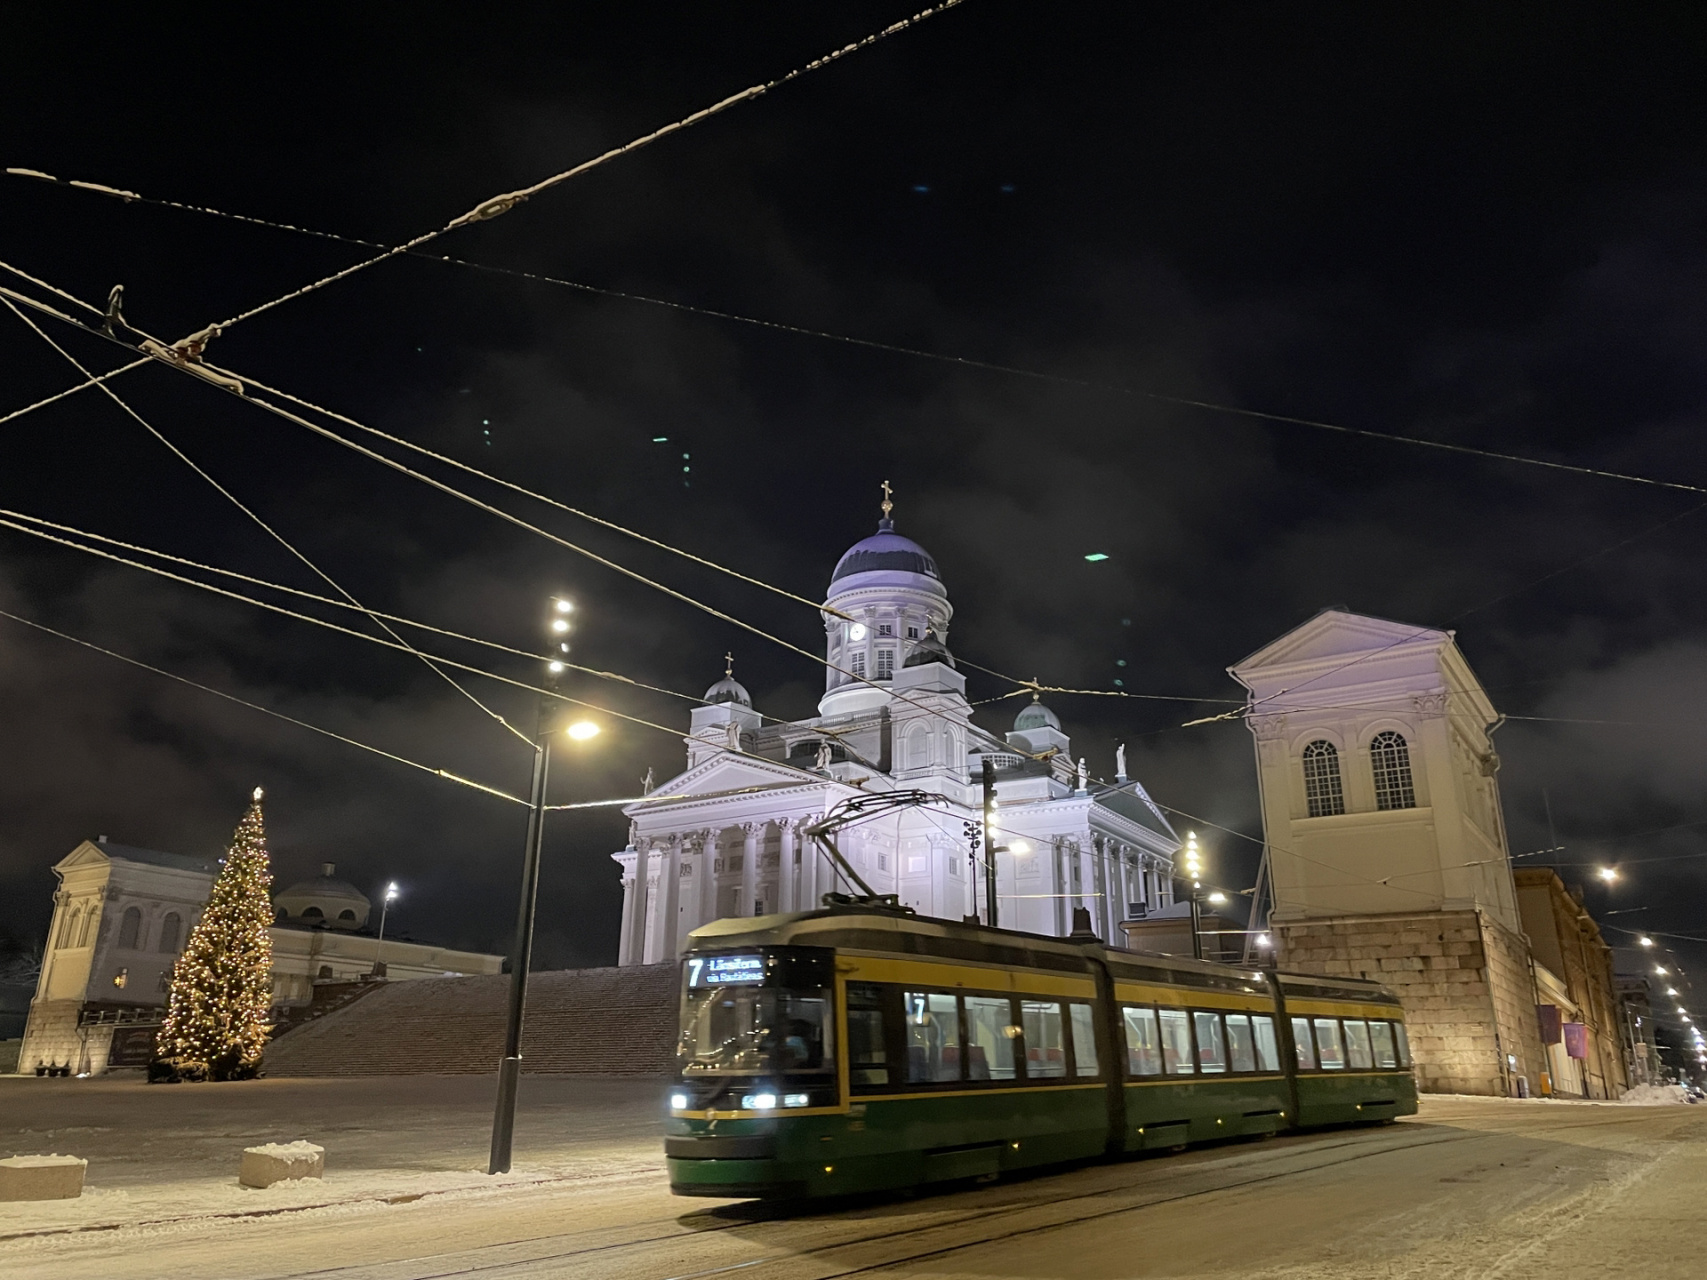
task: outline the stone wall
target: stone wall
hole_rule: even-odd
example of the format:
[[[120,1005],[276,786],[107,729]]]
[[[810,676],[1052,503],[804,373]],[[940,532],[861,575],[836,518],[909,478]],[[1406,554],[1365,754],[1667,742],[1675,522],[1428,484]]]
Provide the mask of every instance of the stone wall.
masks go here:
[[[79,1027],[80,1000],[38,1000],[32,1002],[17,1068],[20,1073],[33,1074],[38,1065],[70,1066],[73,1074],[102,1072],[105,1068],[111,1036],[111,1027]]]
[[[1276,923],[1274,931],[1280,968],[1299,972],[1370,979],[1392,988],[1403,1003],[1420,1088],[1425,1091],[1501,1095],[1512,1092],[1503,1056],[1514,1052],[1533,1092],[1541,1053],[1535,1022],[1526,947],[1523,938],[1477,911],[1444,911]]]

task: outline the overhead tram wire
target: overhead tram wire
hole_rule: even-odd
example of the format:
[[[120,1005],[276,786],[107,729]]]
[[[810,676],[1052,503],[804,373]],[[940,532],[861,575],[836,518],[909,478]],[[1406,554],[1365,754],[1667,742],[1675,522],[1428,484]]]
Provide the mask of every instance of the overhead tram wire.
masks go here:
[[[434,776],[518,804],[527,804],[525,799],[443,769],[430,766],[278,711],[156,666],[0,608],[0,616],[23,625],[200,691]]]
[[[1142,389],[1106,381],[925,349],[597,286],[541,273],[477,262],[448,255],[419,253],[413,245],[390,249],[362,266],[402,253],[433,261],[559,286],[583,292],[771,330],[972,369],[1199,410],[1438,450],[1593,477],[1707,495],[1707,486],[1696,485],[1413,436]],[[61,179],[37,170],[14,167],[4,171],[9,175],[74,188],[124,200],[177,209],[367,248],[387,248],[380,242],[185,202],[150,197],[98,183]]]
[[[370,609],[363,606],[174,555],[5,508],[0,508],[0,519],[18,521],[112,546],[337,608],[359,612],[422,631],[540,662],[557,661],[570,670],[644,690],[698,703],[704,700],[693,695],[640,681],[628,676],[572,662],[560,654],[541,654],[401,616]],[[147,567],[124,561],[134,567]]]
[[[193,343],[197,349],[238,324],[395,257],[403,255],[458,229],[499,217],[530,198],[621,157],[637,151],[743,103],[751,101],[959,5],[963,0],[942,1],[819,57],[776,78],[731,94],[719,101],[592,158],[527,186],[491,197],[442,226],[416,236],[287,293],[208,326],[173,345],[181,351]],[[20,176],[45,176],[26,170]],[[93,184],[74,184],[96,190]]]
[[[377,626],[412,653],[486,715],[510,734],[531,745],[531,739],[508,722],[407,642],[385,622],[364,606],[316,563],[193,460],[107,385],[102,382],[100,390],[188,467],[293,556],[363,613]],[[0,298],[16,316],[82,374],[89,378],[89,370],[14,304],[10,298]]]
[[[197,359],[174,360],[161,356],[162,364],[313,432],[540,537],[574,551],[614,571],[690,605],[706,613],[873,689],[884,689],[875,680],[843,668],[821,656],[618,563],[398,461],[252,393],[254,389],[277,395],[270,387],[232,371]],[[40,301],[0,285],[0,298],[19,302],[86,333],[130,350],[139,349],[118,336],[89,326]],[[885,689],[890,696],[937,717],[942,713],[917,699]],[[1020,752],[1038,759],[1032,752]]]

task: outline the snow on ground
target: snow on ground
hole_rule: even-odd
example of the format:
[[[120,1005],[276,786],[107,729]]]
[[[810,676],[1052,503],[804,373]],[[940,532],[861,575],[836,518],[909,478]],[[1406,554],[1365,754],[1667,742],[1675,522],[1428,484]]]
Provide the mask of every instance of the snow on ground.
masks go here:
[[[490,1196],[525,1187],[662,1178],[661,1082],[629,1079],[524,1076],[518,1108],[514,1171],[494,1178],[485,1173],[494,1098],[493,1081],[479,1077],[419,1077],[256,1081],[211,1085],[149,1086],[134,1078],[111,1076],[87,1081],[0,1077],[0,1154],[72,1153],[90,1161],[81,1199],[0,1205],[0,1241],[18,1242],[123,1226],[170,1232],[210,1219],[358,1212],[424,1199]],[[306,1140],[325,1148],[325,1177],[281,1182],[265,1189],[241,1187],[236,1180],[243,1150],[260,1143]]]
[[[1621,1102],[1636,1105],[1670,1105],[1685,1104],[1689,1102],[1686,1089],[1681,1085],[1658,1085],[1644,1084],[1628,1090],[1622,1095]]]

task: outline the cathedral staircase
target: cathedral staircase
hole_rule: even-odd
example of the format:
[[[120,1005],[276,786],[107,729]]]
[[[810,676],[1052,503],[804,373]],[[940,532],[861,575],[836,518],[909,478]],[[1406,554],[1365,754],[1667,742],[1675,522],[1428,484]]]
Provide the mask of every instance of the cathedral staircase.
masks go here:
[[[375,983],[362,997],[282,1033],[266,1048],[262,1072],[276,1077],[495,1073],[502,1054],[509,976],[489,975]],[[679,969],[674,963],[644,966],[537,972],[529,978],[522,1045],[524,1072],[654,1076],[670,1071],[677,1017]]]

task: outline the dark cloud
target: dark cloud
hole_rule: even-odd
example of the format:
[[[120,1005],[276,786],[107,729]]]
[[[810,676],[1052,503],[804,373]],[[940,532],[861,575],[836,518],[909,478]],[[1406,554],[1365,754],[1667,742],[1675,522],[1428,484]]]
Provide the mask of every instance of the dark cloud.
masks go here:
[[[1704,336],[1702,21],[1690,7],[1378,10],[1331,6],[1048,12],[982,1],[442,243],[445,252],[625,290],[1067,375],[1699,483]],[[1701,734],[1704,517],[1687,518],[1539,582],[1689,508],[1690,496],[1254,422],[1105,390],[981,372],[418,260],[392,263],[241,326],[219,342],[226,363],[407,437],[815,598],[841,550],[871,526],[878,480],[897,483],[900,522],[941,560],[956,607],[955,651],[1023,678],[1215,699],[1235,696],[1223,668],[1328,603],[1455,628],[1502,711],[1636,726],[1513,721],[1499,732],[1514,848],[1548,847],[1542,792],[1572,853],[1632,859],[1615,903],[1651,927],[1702,933],[1703,863],[1684,858],[1698,830],[1617,843],[1618,836],[1707,817]],[[170,32],[126,17],[91,33],[44,10],[17,20],[5,97],[11,163],[368,237],[400,238],[892,20],[876,5],[826,12],[521,8],[404,26],[353,16],[259,19],[245,32]],[[0,930],[25,938],[44,924],[49,863],[88,834],[195,852],[218,846],[255,782],[265,782],[281,876],[333,859],[361,884],[405,880],[404,929],[468,946],[503,946],[523,828],[520,811],[6,624],[0,630]],[[822,677],[804,660],[236,403],[150,369],[119,384],[141,411],[368,603],[528,648],[545,594],[570,591],[584,608],[579,658],[691,693],[714,680],[725,650],[771,715],[809,715]],[[520,791],[523,751],[420,663],[6,535],[1,589],[9,608],[408,757]],[[4,257],[96,299],[120,279],[139,324],[182,333],[353,260],[357,249],[7,179]],[[3,504],[310,588],[315,580],[111,406],[88,394],[7,426]],[[1099,773],[1121,739],[1157,799],[1217,825],[1257,832],[1249,740],[1239,725],[1179,728],[1217,705],[1060,698],[1058,710]],[[614,952],[619,816],[553,818],[541,960],[597,963]],[[810,650],[822,635],[814,612],[496,489],[480,495]],[[681,759],[671,733],[615,726],[596,750],[559,762],[557,797],[616,796]],[[67,367],[18,326],[1,338],[7,409],[66,385]],[[585,697],[681,729],[688,704],[583,681]],[[1218,834],[1210,846],[1236,877],[1254,869],[1254,844]],[[528,697],[482,681],[479,695],[524,724]],[[526,663],[432,642],[513,675]]]

